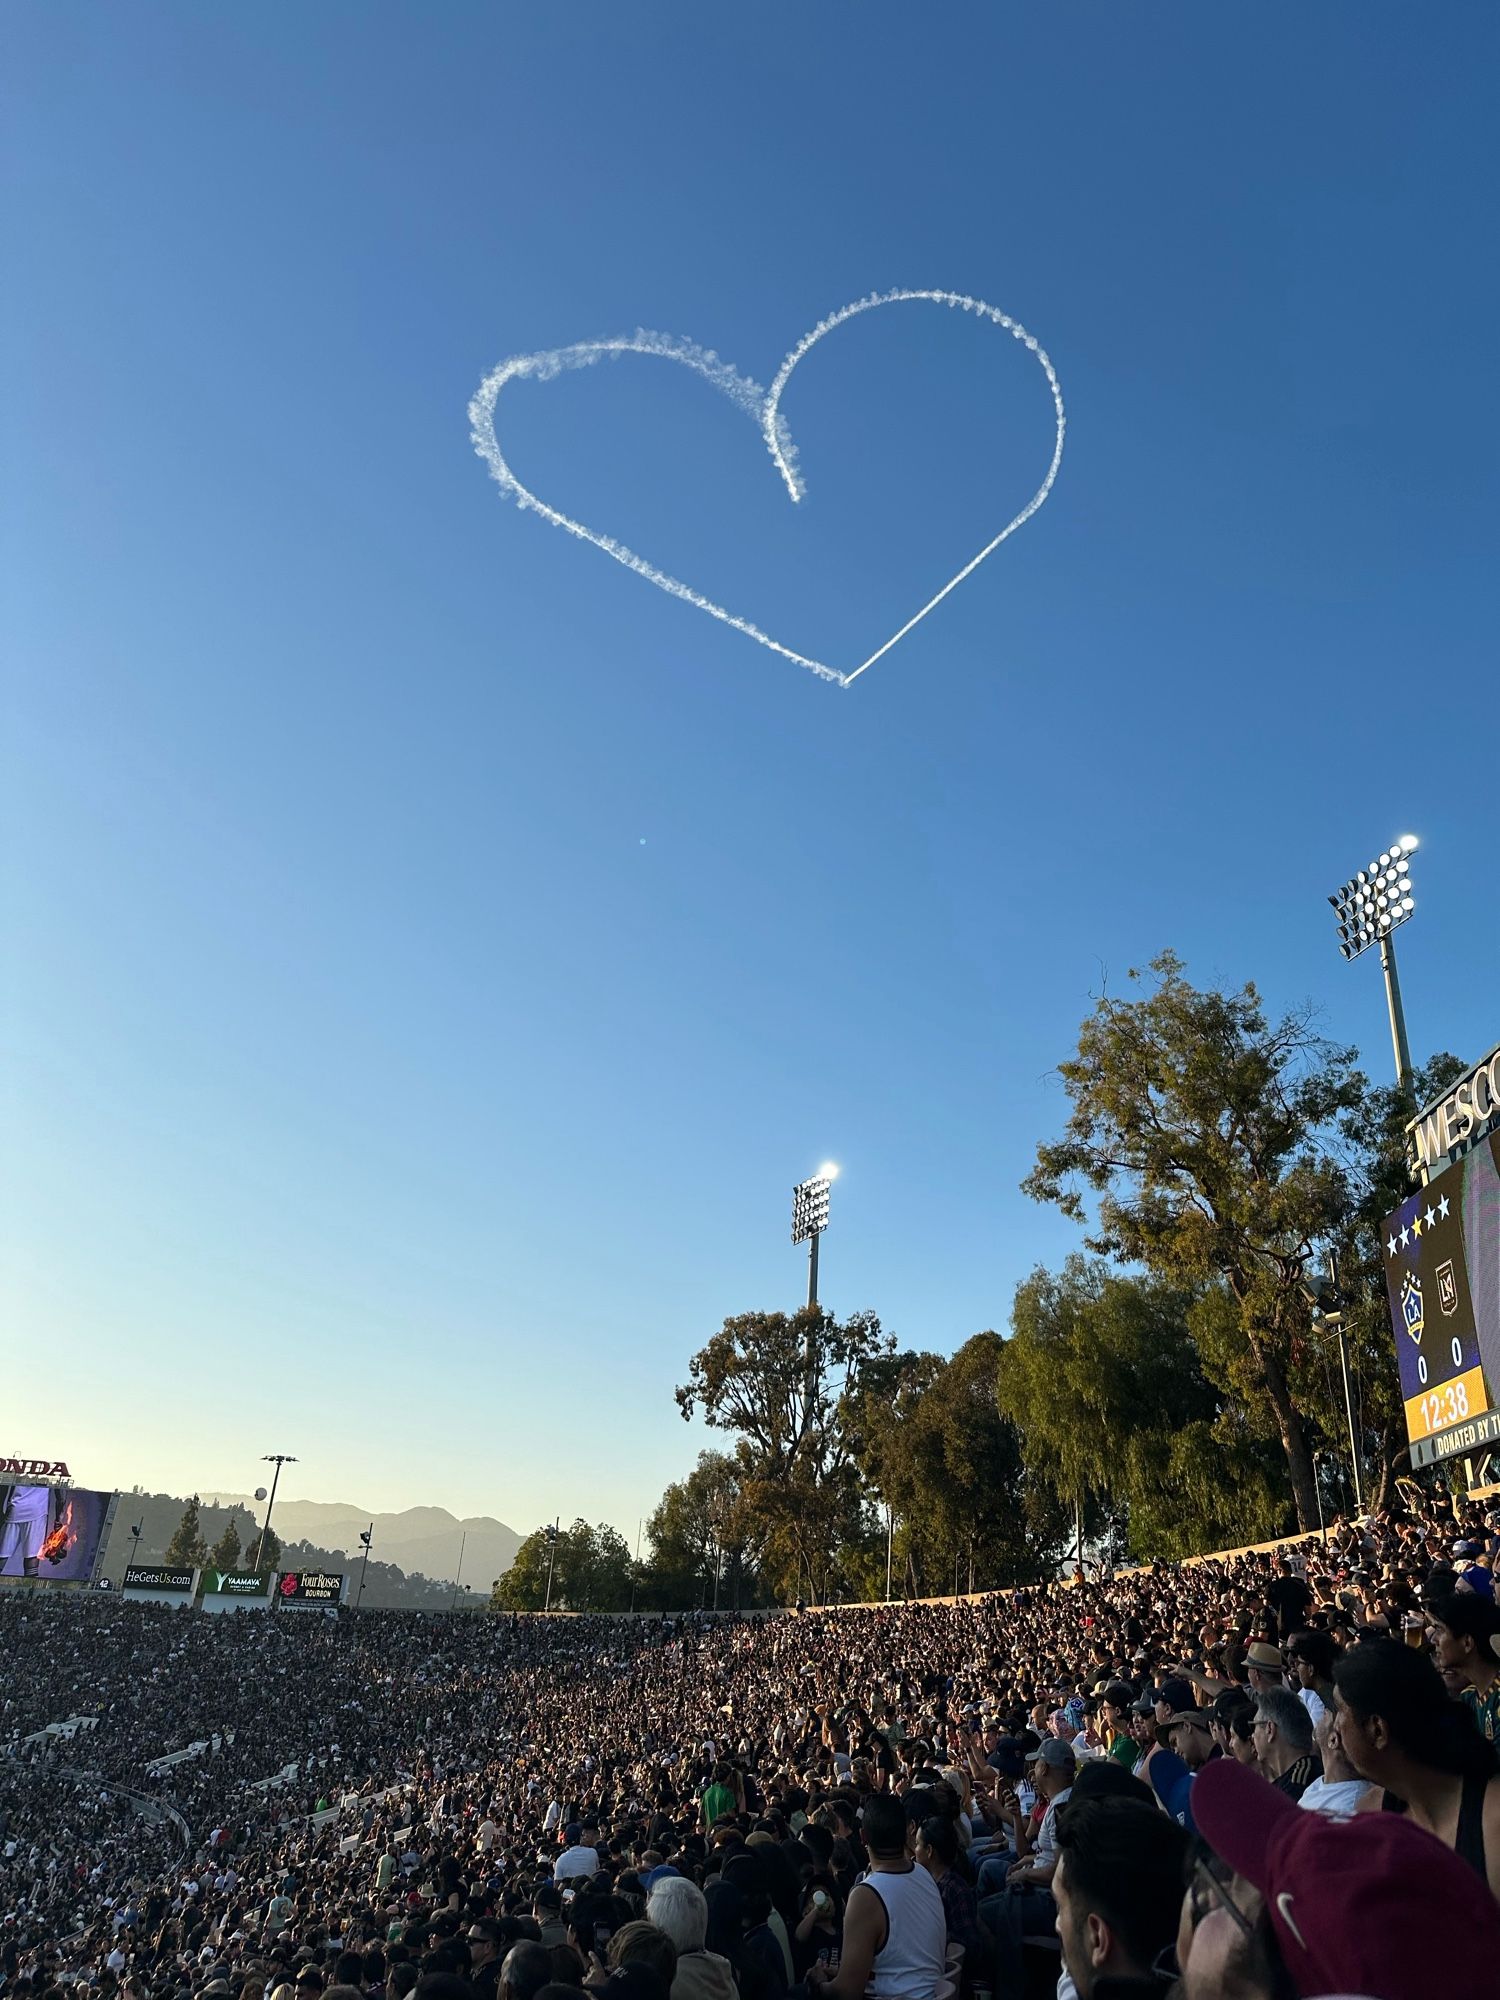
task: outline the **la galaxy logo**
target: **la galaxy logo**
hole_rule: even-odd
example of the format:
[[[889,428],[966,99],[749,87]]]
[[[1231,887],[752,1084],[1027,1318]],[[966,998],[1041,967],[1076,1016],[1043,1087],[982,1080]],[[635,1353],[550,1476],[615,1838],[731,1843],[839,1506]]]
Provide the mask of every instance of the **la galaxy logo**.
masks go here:
[[[1421,1344],[1424,1328],[1424,1312],[1422,1288],[1419,1277],[1409,1270],[1405,1275],[1400,1298],[1400,1306],[1406,1329],[1414,1342]]]

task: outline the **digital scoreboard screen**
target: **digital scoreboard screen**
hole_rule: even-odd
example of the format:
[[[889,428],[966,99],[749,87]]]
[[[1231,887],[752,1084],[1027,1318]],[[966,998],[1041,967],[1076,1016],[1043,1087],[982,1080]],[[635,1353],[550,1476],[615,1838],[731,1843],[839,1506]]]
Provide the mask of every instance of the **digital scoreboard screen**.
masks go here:
[[[26,1579],[39,1583],[85,1584],[91,1580],[114,1494],[60,1484],[6,1480],[0,1484],[0,1577]]]
[[[1382,1248],[1412,1461],[1415,1468],[1500,1443],[1500,1412],[1494,1408],[1490,1385],[1500,1383],[1500,1133],[1489,1133],[1467,1154],[1409,1196],[1382,1226]]]

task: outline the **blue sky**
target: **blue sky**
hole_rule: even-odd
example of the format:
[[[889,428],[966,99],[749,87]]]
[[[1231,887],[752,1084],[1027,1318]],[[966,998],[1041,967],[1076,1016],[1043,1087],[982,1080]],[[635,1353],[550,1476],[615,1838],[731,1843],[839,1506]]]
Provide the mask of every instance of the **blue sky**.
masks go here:
[[[1382,1075],[1390,1062],[1378,968],[1338,959],[1324,894],[1399,831],[1421,836],[1418,915],[1401,940],[1413,1043],[1476,1057],[1497,1039],[1494,551],[1497,522],[1492,8],[1362,5],[1254,15],[1197,5],[959,10],[397,7],[12,9],[7,18],[4,618],[0,784],[6,1348],[5,1450],[57,1453],[98,1483],[248,1488],[264,1451],[302,1459],[288,1491],[388,1508],[428,1500],[528,1527],[558,1511],[634,1525],[700,1444],[671,1404],[689,1354],[729,1311],[797,1303],[803,1268],[786,1238],[790,1184],[831,1155],[844,1166],[823,1258],[827,1304],[875,1308],[903,1342],[945,1349],[1005,1317],[1016,1280],[1075,1240],[1017,1186],[1064,1104],[1051,1077],[1095,991],[1170,944],[1200,980],[1257,978],[1274,1008],[1311,999]],[[1051,503],[889,658],[846,692],[776,659],[501,500],[467,443],[466,400],[502,356],[648,326],[697,339],[765,383],[798,335],[839,304],[896,284],[974,293],[1022,319],[1054,356],[1070,411],[1068,453]],[[786,394],[810,490],[793,510],[746,420],[684,370],[640,357],[505,392],[503,440],[529,485],[802,649],[852,667],[1018,508],[1046,467],[1051,409],[1033,363],[978,322],[915,305],[865,317],[818,346]]]

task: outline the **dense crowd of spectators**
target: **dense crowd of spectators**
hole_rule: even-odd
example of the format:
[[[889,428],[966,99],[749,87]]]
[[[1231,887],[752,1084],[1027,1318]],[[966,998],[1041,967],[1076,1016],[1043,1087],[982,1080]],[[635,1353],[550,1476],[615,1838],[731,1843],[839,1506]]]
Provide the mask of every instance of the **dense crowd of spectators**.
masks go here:
[[[1087,1578],[969,1600],[743,1619],[256,1614],[220,1618],[21,1586],[0,1597],[0,2000],[205,2000],[496,2000],[573,2000],[585,1985],[622,2000],[861,2000],[1017,2000],[1025,1994],[1234,1996],[1500,1994],[1500,1631],[1492,1575],[1500,1518],[1433,1500],[1282,1551]],[[93,1719],[72,1738],[37,1736],[73,1714]]]

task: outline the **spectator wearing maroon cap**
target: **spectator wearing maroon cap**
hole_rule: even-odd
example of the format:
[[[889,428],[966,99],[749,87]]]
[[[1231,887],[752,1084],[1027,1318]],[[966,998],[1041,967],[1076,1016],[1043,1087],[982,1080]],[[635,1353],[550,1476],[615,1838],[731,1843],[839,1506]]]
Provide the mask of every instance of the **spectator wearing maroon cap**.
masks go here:
[[[1391,1640],[1360,1643],[1341,1659],[1335,1673],[1340,1741],[1358,1773],[1385,1789],[1388,1814],[1402,1814],[1449,1846],[1500,1898],[1500,1755],[1478,1732],[1467,1709],[1451,1700],[1436,1669],[1423,1656]]]
[[[1306,1812],[1232,1760],[1220,1760],[1202,1774],[1196,1802],[1199,1828],[1216,1855],[1234,1872],[1228,1880],[1197,1870],[1184,1905],[1178,1948],[1183,1970],[1183,2000],[1222,2000],[1232,1995],[1361,1996],[1361,2000],[1429,2000],[1438,1990],[1473,1997],[1494,1992],[1500,1961],[1500,1907],[1477,1890],[1470,1871],[1429,1834],[1395,1814],[1365,1813],[1343,1824]]]

